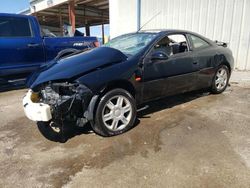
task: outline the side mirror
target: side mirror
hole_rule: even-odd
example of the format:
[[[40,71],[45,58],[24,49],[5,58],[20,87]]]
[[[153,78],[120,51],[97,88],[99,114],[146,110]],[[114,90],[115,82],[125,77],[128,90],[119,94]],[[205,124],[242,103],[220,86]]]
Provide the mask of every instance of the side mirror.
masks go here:
[[[151,60],[167,60],[168,58],[168,57],[165,53],[158,51],[159,52],[154,52],[151,56]]]

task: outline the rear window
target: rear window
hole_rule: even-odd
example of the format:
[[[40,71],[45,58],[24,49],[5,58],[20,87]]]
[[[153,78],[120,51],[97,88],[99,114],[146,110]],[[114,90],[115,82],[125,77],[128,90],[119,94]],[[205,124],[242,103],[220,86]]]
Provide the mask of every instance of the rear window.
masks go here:
[[[192,35],[191,34],[191,38],[193,45],[194,49],[198,49],[205,48],[211,45],[208,44],[210,43],[208,43],[204,40],[196,36]]]
[[[32,35],[30,24],[28,19],[26,18],[22,18],[4,17],[0,17],[0,37],[31,37]]]

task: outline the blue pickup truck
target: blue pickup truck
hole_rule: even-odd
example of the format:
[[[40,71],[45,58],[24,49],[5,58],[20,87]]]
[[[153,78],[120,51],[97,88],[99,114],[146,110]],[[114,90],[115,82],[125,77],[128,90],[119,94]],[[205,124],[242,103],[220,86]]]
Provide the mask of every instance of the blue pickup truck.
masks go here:
[[[99,45],[98,41],[96,37],[56,37],[52,35],[44,35],[36,18],[32,16],[14,14],[10,14],[0,13],[0,87],[6,81],[24,78],[41,65],[55,58],[59,54],[67,49],[67,51],[82,50],[88,48],[93,48]]]

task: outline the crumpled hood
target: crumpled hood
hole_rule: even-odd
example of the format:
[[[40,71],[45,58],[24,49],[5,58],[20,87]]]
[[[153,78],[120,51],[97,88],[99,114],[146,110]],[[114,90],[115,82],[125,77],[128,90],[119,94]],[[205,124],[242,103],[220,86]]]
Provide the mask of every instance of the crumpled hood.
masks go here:
[[[93,71],[98,68],[102,68],[113,64],[125,61],[128,57],[118,50],[108,47],[99,47],[89,51],[67,57],[62,59],[57,62],[53,61],[45,65],[41,66],[41,68],[30,76],[27,81],[27,86],[31,89],[41,84],[49,81],[64,80],[68,80],[75,79],[78,77]]]

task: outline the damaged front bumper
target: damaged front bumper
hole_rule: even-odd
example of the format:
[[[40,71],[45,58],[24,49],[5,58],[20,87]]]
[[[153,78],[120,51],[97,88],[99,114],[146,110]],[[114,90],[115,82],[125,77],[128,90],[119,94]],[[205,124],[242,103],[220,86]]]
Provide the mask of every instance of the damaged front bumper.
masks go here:
[[[41,88],[39,92],[35,93],[30,89],[23,100],[23,105],[26,116],[30,119],[34,121],[53,121],[58,122],[63,120],[67,120],[76,122],[79,126],[83,126],[89,120],[86,114],[89,114],[88,109],[91,100],[93,96],[92,91],[85,86],[77,84],[61,83],[51,83]]]
[[[48,104],[40,103],[36,103],[31,100],[32,98],[33,93],[32,90],[29,90],[27,94],[24,96],[23,101],[23,106],[25,114],[30,120],[35,121],[44,121],[46,122],[51,120],[52,118],[51,109],[49,105]]]

